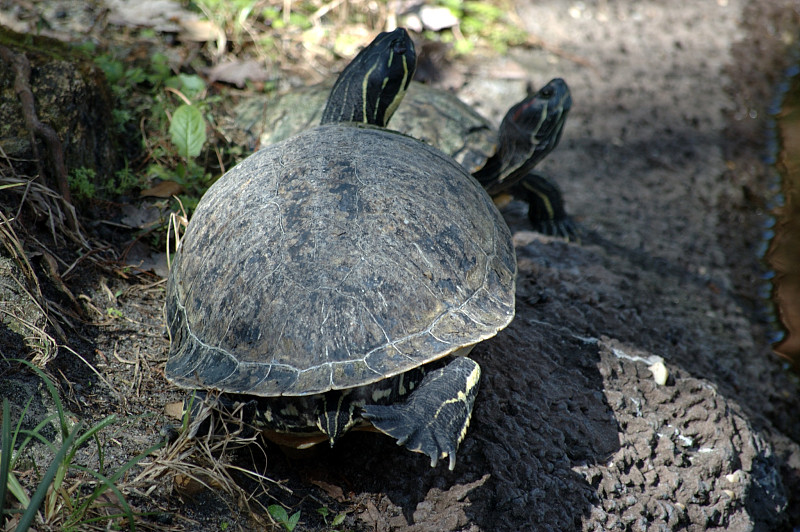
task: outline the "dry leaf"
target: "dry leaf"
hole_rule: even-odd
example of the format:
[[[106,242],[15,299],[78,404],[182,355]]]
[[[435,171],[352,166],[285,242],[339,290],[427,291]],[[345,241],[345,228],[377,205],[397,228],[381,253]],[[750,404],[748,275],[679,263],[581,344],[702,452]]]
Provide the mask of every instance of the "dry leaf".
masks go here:
[[[174,481],[175,489],[184,495],[195,496],[207,490],[207,487],[197,480],[191,477],[181,474],[175,474]]]
[[[171,181],[162,181],[154,186],[140,192],[140,197],[151,197],[168,198],[183,192],[183,187],[178,183]]]
[[[166,404],[164,408],[164,412],[166,416],[178,420],[182,419],[184,407],[184,402],[180,401]]]
[[[265,68],[257,61],[251,59],[243,61],[231,61],[219,64],[211,68],[206,71],[210,82],[219,81],[235,85],[242,89],[247,81],[259,82],[269,80],[269,75]]]
[[[329,496],[338,502],[342,503],[346,501],[342,488],[324,481],[316,480],[311,480],[310,482],[315,485],[322,489]]]
[[[147,204],[138,205],[124,204],[121,209],[123,217],[122,216],[121,223],[131,228],[142,229],[149,229],[161,224],[162,217],[160,209],[153,205]]]
[[[183,19],[179,21],[181,29],[179,33],[179,37],[181,41],[204,42],[211,42],[219,40],[224,37],[224,33],[218,25],[210,21],[194,19]]]
[[[127,27],[151,27],[158,31],[176,33],[180,31],[185,21],[200,19],[198,15],[183,8],[179,2],[174,0],[106,0],[105,4],[109,11],[109,22],[116,25]]]

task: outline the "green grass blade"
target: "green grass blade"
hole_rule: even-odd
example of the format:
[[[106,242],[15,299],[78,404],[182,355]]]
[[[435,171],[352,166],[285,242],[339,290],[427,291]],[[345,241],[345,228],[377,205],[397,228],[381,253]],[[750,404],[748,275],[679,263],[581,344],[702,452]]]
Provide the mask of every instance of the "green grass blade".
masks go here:
[[[2,519],[3,510],[3,506],[6,500],[6,496],[5,489],[9,492],[21,503],[23,510],[29,506],[30,500],[13,472],[13,469],[16,457],[14,453],[17,437],[22,431],[21,426],[25,415],[30,405],[32,398],[28,400],[20,415],[19,419],[13,432],[10,429],[10,414],[7,399],[4,398],[3,412],[2,442],[0,446],[0,479],[5,479],[6,481],[0,485],[0,519]],[[27,443],[23,443],[19,450],[22,450]]]
[[[10,472],[8,478],[8,490],[20,503],[23,509],[27,509],[30,504],[30,500],[24,490],[20,483],[17,479],[13,472]]]
[[[80,432],[84,422],[79,422],[72,432],[68,436],[57,453],[42,479],[31,500],[30,504],[18,523],[17,532],[27,532],[44,500],[48,490],[73,443]]]
[[[31,439],[36,439],[41,443],[49,447],[54,452],[58,451],[56,445],[50,440],[41,434],[41,430],[52,422],[57,417],[56,414],[52,414],[43,420],[32,429],[31,430],[23,429],[19,429],[19,434],[26,436],[22,443],[18,448],[18,453],[27,446]]]
[[[12,442],[10,422],[10,409],[8,400],[4,398],[2,405],[2,425],[0,435],[0,526],[4,521],[3,517],[5,510],[5,504],[8,486],[10,479],[10,467],[12,452]]]
[[[106,475],[105,468],[105,454],[103,445],[100,440],[97,434],[93,435],[93,439],[97,447],[98,457],[98,469],[101,474]]]
[[[67,465],[72,464],[75,455],[82,445],[91,438],[95,438],[98,443],[98,448],[101,448],[99,441],[96,437],[99,431],[113,423],[117,420],[117,416],[112,414],[108,416],[101,421],[90,428],[84,433],[79,435],[66,458],[65,463]],[[67,472],[67,467],[64,467],[59,476],[57,476],[56,483],[56,487],[60,486],[63,479]],[[101,453],[101,459],[100,467],[102,470],[102,450]]]
[[[75,447],[76,450],[82,446],[87,441],[95,436],[99,431],[116,422],[118,417],[114,414],[111,414],[90,428],[76,440]]]
[[[95,489],[92,495],[80,505],[79,509],[73,513],[72,519],[67,523],[67,527],[72,526],[78,526],[82,523],[86,523],[83,519],[83,517],[96,499],[101,495],[107,491],[111,491],[116,496],[118,505],[121,509],[124,516],[128,519],[129,527],[131,531],[135,530],[134,513],[121,492],[112,479],[104,476],[98,472],[87,468],[83,466],[74,465],[73,467],[94,477],[99,481],[99,485]],[[112,516],[107,516],[110,520]]]
[[[67,423],[67,418],[64,412],[64,408],[58,393],[52,381],[43,371],[33,364],[25,360],[16,359],[17,361],[26,365],[38,375],[43,381],[48,390],[48,392],[55,405],[59,420],[62,433],[62,439],[66,439],[69,432],[69,427]]]
[[[150,447],[121,466],[113,475],[109,477],[111,481],[115,483],[132,467],[140,462],[144,458],[148,456],[153,452],[164,446],[165,442],[162,441]]]
[[[25,448],[29,440],[25,440],[18,448],[16,444],[17,439],[22,432],[22,426],[27,413],[34,398],[30,397],[27,401],[19,416],[19,418],[13,432],[12,431],[11,449],[18,449],[16,456]],[[10,464],[12,471],[16,460],[15,456],[12,456]]]
[[[110,477],[106,477],[100,473],[81,466],[72,466],[93,476],[101,482],[95,489],[92,494],[81,506],[81,514],[85,512],[95,500],[108,490],[114,493],[123,509],[124,514],[128,519],[131,530],[135,528],[134,514],[118,487],[116,486],[116,482],[132,467],[156,450],[162,447],[164,443],[160,442],[131,459],[118,469]]]

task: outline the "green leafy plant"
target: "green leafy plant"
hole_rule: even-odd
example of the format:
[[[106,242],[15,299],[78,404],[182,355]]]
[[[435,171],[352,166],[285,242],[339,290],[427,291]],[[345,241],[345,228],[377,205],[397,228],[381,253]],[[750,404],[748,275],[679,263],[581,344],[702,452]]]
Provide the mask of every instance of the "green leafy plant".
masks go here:
[[[138,177],[126,164],[125,167],[114,173],[114,182],[110,190],[116,194],[122,194],[131,190],[137,187],[141,184]]]
[[[277,29],[284,29],[294,27],[304,30],[311,28],[313,24],[309,16],[309,13],[305,13],[294,8],[285,18],[281,10],[272,5],[264,8],[261,12],[261,16]]]
[[[329,522],[329,518],[331,514],[330,509],[324,506],[317,509],[317,513],[318,513],[322,516],[326,526],[331,527],[335,527],[343,523],[347,516],[348,515],[344,512],[336,514]]]
[[[181,74],[170,78],[165,83],[165,91],[155,96],[150,111],[149,128],[153,134],[147,140],[147,147],[154,162],[147,167],[147,177],[178,183],[187,196],[184,203],[191,208],[193,202],[191,198],[199,198],[214,179],[197,159],[202,154],[207,142],[206,132],[209,103],[205,95],[206,89],[205,82],[199,76]],[[179,97],[183,103],[173,110],[171,94]]]
[[[263,2],[263,0],[195,0],[191,3],[221,30],[221,34],[216,44],[218,50],[224,49],[226,44],[230,43],[235,53],[252,43],[256,45],[258,55],[270,56],[278,51],[272,39],[259,38],[251,40],[253,36],[260,32],[256,30],[259,22],[277,31],[290,29],[305,30],[311,28],[313,24],[311,16],[319,9],[319,5],[311,1],[305,1],[286,3]]]
[[[183,104],[174,111],[169,129],[170,140],[175,149],[179,159],[173,168],[166,167],[160,164],[151,165],[149,171],[163,180],[172,181],[180,185],[186,195],[182,195],[181,199],[185,207],[192,211],[207,188],[212,182],[213,178],[197,161],[207,141],[206,132],[206,122],[202,113],[198,106]]]
[[[187,161],[199,155],[206,141],[206,125],[201,111],[195,106],[183,104],[174,112],[169,130],[170,135],[173,143],[176,147],[180,156]]]
[[[4,399],[0,444],[0,524],[8,517],[19,515],[16,531],[26,532],[37,519],[49,527],[67,530],[84,529],[104,520],[113,528],[119,520],[127,520],[129,530],[135,529],[135,514],[116,483],[133,467],[162,444],[154,445],[112,472],[105,471],[104,452],[99,436],[103,430],[118,423],[117,416],[111,415],[86,429],[83,421],[71,424],[53,382],[37,367],[24,360],[19,362],[27,365],[42,379],[55,406],[56,412],[42,420],[31,430],[22,429],[22,420],[30,405],[31,400],[26,404],[15,427],[11,429],[8,400]],[[52,449],[54,457],[44,474],[38,480],[38,485],[31,497],[27,496],[15,473],[15,465],[33,439]],[[76,451],[91,441],[96,443],[99,463],[97,471],[76,463]],[[61,439],[60,445],[45,437],[43,429],[54,422],[58,426]],[[9,492],[17,502],[16,508],[6,507]],[[78,488],[91,485],[95,488],[87,491]]]
[[[172,76],[168,58],[165,54],[158,52],[151,55],[145,67],[141,66],[127,66],[126,62],[119,58],[112,52],[96,55],[94,61],[103,71],[112,89],[117,96],[129,96],[138,84],[148,83],[153,89],[157,89]]]
[[[115,174],[103,188],[113,193],[121,194],[138,187],[147,188],[149,178],[178,181],[190,195],[201,195],[211,179],[195,161],[206,143],[206,122],[203,114],[207,112],[205,93],[207,88],[204,79],[197,75],[181,73],[173,74],[167,56],[160,52],[153,53],[141,67],[118,58],[113,50],[96,56],[95,62],[104,72],[118,104],[112,112],[117,131],[126,135],[140,131],[139,122],[144,117],[145,135],[142,144],[154,162],[143,172],[136,174],[126,167]],[[77,197],[92,197],[95,192],[88,175],[78,173],[73,178]],[[171,94],[178,95],[185,103],[176,108]]]
[[[298,524],[300,517],[300,513],[299,511],[289,516],[286,510],[281,506],[276,504],[268,506],[268,511],[271,517],[288,532],[292,532]]]
[[[83,200],[95,199],[102,190],[115,194],[123,194],[141,185],[138,176],[130,170],[127,166],[115,172],[113,178],[107,180],[105,184],[98,187],[96,173],[93,169],[82,167],[71,170],[68,176],[68,180],[72,194],[76,198]]]
[[[96,176],[94,169],[81,167],[73,169],[69,172],[68,179],[70,190],[76,198],[85,200],[95,198],[96,190],[94,183]]]
[[[180,73],[178,75],[167,78],[164,85],[177,91],[190,100],[194,100],[202,97],[202,95],[207,89],[205,81],[200,76]]]

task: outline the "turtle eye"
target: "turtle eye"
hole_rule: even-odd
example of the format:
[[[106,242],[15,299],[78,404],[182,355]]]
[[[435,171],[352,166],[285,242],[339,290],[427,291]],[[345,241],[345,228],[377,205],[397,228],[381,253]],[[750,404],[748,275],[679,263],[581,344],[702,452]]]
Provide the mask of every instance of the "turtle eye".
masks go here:
[[[391,47],[394,52],[401,55],[406,53],[408,51],[408,47],[405,40],[401,39],[396,39],[391,42]]]
[[[544,98],[550,98],[554,95],[554,91],[552,88],[548,87],[543,87],[539,92],[540,96]]]

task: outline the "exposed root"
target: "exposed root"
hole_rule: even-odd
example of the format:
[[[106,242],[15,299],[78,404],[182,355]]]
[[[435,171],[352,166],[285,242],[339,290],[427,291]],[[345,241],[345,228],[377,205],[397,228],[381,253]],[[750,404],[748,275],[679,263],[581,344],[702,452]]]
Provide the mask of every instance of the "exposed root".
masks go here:
[[[31,145],[36,158],[40,174],[44,176],[43,160],[38,153],[36,138],[38,136],[45,142],[53,165],[53,176],[62,199],[64,210],[68,213],[67,224],[72,231],[78,232],[79,225],[75,210],[72,204],[62,144],[55,131],[51,126],[40,121],[36,112],[34,95],[30,87],[31,66],[24,54],[12,52],[9,48],[0,45],[0,58],[5,63],[13,68],[15,74],[14,89],[20,101],[27,128],[29,132]]]

